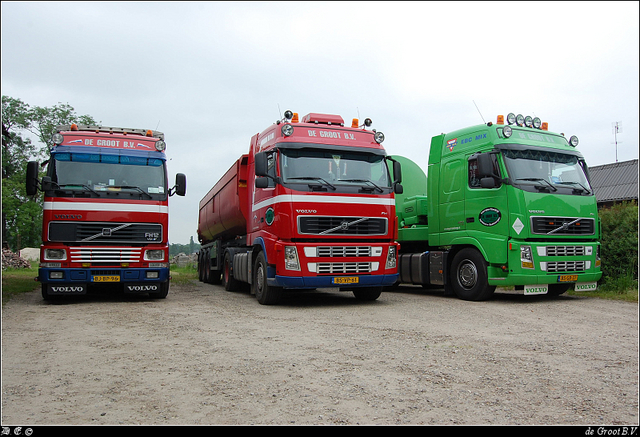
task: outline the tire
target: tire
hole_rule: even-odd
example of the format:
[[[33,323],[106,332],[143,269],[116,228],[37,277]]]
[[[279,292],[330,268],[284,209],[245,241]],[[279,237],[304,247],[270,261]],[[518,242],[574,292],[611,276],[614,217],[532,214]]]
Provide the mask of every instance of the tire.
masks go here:
[[[204,259],[203,252],[198,253],[198,278],[199,282],[204,282]]]
[[[155,299],[163,299],[167,297],[169,290],[169,282],[167,279],[167,281],[160,283],[160,291],[158,292],[153,293],[149,293],[149,297]]]
[[[231,254],[228,252],[226,252],[224,258],[222,274],[222,283],[226,291],[233,291],[237,290],[239,285],[237,280],[233,277],[231,270]],[[217,272],[219,277],[219,271],[215,271],[211,270],[212,276],[215,276],[215,272]]]
[[[283,293],[283,289],[280,287],[269,286],[267,279],[267,270],[268,266],[263,252],[260,251],[255,262],[253,272],[252,292],[260,304],[265,305],[272,305],[279,302]]]
[[[456,296],[462,300],[479,301],[489,299],[493,294],[496,287],[488,284],[487,266],[486,262],[480,253],[475,248],[466,248],[461,250],[454,256],[451,268],[450,275],[451,285]]]
[[[373,301],[377,299],[382,293],[383,287],[363,287],[365,288],[360,288],[352,290],[353,293],[356,299],[362,301]]]

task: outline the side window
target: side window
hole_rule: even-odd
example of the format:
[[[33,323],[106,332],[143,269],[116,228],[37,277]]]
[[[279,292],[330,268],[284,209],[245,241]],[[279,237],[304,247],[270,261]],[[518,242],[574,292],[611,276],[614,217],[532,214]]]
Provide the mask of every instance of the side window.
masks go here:
[[[273,178],[268,178],[268,188],[272,188],[275,187],[276,167],[276,156],[275,152],[272,152],[267,155],[268,170],[268,174]]]
[[[468,184],[470,188],[481,188],[481,179],[478,170],[477,158],[472,158],[468,160]],[[502,183],[501,180],[499,167],[496,154],[491,156],[493,167],[493,173],[499,177],[494,177],[495,184],[494,188],[500,187]]]

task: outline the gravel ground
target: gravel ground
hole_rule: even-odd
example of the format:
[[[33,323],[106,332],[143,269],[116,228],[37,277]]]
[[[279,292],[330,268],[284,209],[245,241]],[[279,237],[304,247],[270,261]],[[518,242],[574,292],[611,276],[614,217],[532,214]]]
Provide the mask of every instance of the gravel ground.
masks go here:
[[[2,310],[2,425],[143,424],[152,425],[243,424],[306,425],[310,424],[555,425],[638,425],[638,304],[576,297],[532,297],[498,292],[491,301],[473,303],[414,287],[401,287],[372,302],[359,302],[351,294],[325,290],[286,295],[280,306],[261,306],[248,292],[227,292],[217,286],[195,282],[185,286],[173,286],[166,300],[150,300],[145,297],[86,297],[53,304],[43,301],[38,290],[10,300]]]

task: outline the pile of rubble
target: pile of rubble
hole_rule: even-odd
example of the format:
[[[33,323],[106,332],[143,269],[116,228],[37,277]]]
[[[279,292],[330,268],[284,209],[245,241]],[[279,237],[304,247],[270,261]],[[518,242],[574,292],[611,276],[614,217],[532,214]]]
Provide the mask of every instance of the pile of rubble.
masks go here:
[[[11,268],[31,268],[30,262],[22,258],[17,254],[8,249],[2,249],[2,269]]]

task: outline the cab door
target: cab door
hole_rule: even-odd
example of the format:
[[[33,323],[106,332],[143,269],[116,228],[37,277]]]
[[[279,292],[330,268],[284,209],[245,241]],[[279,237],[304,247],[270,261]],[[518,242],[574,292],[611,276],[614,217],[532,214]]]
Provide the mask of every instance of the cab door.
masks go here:
[[[494,153],[488,154],[483,157],[486,166],[489,159],[492,167],[491,176],[481,174],[479,168],[479,154],[470,155],[467,159],[467,178],[465,190],[466,199],[464,212],[467,234],[479,242],[488,257],[487,261],[491,263],[506,263],[507,257],[508,215],[507,192],[507,186],[502,183],[502,175],[498,161],[498,155]]]

